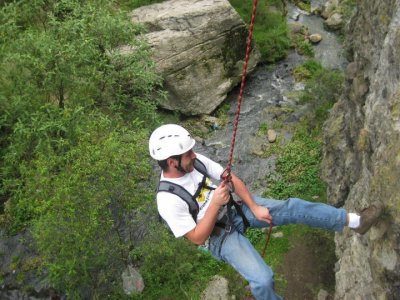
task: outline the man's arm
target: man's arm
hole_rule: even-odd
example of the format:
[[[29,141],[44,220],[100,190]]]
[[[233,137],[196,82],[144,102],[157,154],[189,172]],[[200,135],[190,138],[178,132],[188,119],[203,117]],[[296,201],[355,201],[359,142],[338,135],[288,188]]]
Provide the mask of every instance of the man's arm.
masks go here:
[[[216,222],[220,207],[226,204],[229,200],[229,188],[225,183],[221,183],[214,191],[210,204],[207,209],[204,216],[194,229],[185,234],[185,237],[194,243],[200,245],[204,244],[204,243],[211,234]]]
[[[272,217],[269,212],[268,208],[261,206],[257,205],[252,196],[252,195],[242,180],[238,177],[232,173],[231,175],[232,177],[232,181],[234,188],[234,192],[250,209],[256,217],[258,220],[270,223],[272,222]]]

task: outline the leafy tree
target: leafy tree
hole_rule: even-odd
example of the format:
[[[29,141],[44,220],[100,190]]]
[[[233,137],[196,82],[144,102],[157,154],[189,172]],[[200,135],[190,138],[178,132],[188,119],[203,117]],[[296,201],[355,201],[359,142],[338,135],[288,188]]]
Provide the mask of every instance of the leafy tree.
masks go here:
[[[71,298],[100,297],[119,294],[115,290],[120,284],[120,274],[126,264],[127,252],[133,242],[121,232],[120,225],[124,212],[146,208],[150,200],[149,187],[145,184],[152,174],[147,157],[147,130],[157,122],[155,105],[163,95],[160,86],[161,81],[155,72],[149,47],[140,38],[140,29],[132,24],[126,14],[117,10],[113,1],[95,0],[90,1],[68,0],[33,0],[8,3],[1,6],[0,80],[0,199],[5,202],[2,223],[12,232],[25,227],[31,227],[50,283],[59,290],[66,291]]]
[[[145,131],[133,131],[122,128],[114,129],[111,122],[105,117],[98,120],[90,118],[86,133],[81,133],[81,141],[63,159],[64,168],[58,171],[55,177],[49,169],[49,165],[60,166],[60,156],[40,156],[35,161],[35,165],[26,176],[36,178],[24,189],[36,203],[41,202],[40,218],[34,224],[33,230],[39,250],[43,258],[48,271],[48,278],[55,288],[66,291],[71,298],[99,297],[122,289],[120,279],[121,272],[125,268],[130,246],[118,225],[124,212],[148,204],[152,199],[152,190],[141,183],[149,180],[150,167],[145,156],[147,147]],[[94,126],[100,134],[93,135]]]
[[[53,152],[62,157],[79,142],[81,131],[78,118],[80,110],[86,114],[98,110],[105,114],[124,117],[126,121],[140,119],[143,123],[151,125],[155,122],[155,104],[161,95],[158,88],[161,79],[155,74],[148,46],[138,38],[139,29],[130,23],[126,15],[113,11],[111,3],[107,1],[37,1],[31,3],[32,10],[46,16],[47,23],[41,26],[19,27],[19,23],[26,23],[24,13],[28,11],[26,2],[17,2],[6,6],[2,11],[3,24],[12,24],[12,30],[5,31],[7,43],[1,43],[2,54],[0,63],[3,71],[0,75],[0,126],[2,151],[1,156],[1,191],[4,197],[9,199],[9,206],[17,205],[24,187],[27,183],[22,180],[21,174],[31,167],[30,163],[39,155]],[[119,45],[128,45],[135,50],[124,54]],[[24,213],[26,221],[31,218],[32,212],[28,211]]]

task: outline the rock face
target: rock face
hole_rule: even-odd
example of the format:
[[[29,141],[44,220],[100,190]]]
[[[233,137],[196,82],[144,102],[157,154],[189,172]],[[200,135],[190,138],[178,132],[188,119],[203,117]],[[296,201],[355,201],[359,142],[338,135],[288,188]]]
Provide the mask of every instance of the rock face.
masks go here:
[[[168,99],[160,105],[164,108],[181,112],[187,115],[209,114],[225,99],[228,92],[240,81],[243,67],[248,31],[246,25],[227,0],[171,0],[160,3],[139,8],[133,11],[131,15],[132,22],[142,24],[149,30],[145,37],[153,49],[157,71],[163,76],[168,95]],[[249,72],[253,69],[260,58],[259,52],[253,46],[248,67]]]
[[[346,69],[346,89],[342,98],[334,107],[325,129],[324,176],[328,184],[328,195],[331,203],[338,206],[343,205],[350,210],[363,209],[376,200],[385,204],[385,213],[379,222],[366,235],[362,236],[348,230],[336,235],[337,253],[339,259],[336,272],[336,286],[335,299],[400,299],[400,149],[400,2],[396,0],[383,0],[378,3],[367,1],[357,1],[358,7],[348,27],[348,49],[351,62]]]

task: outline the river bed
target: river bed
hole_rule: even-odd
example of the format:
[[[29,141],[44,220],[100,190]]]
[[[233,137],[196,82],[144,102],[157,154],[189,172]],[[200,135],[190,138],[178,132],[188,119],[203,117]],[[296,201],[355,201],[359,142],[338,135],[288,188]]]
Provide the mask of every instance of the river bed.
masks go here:
[[[275,129],[271,126],[277,118],[277,109],[286,108],[283,123],[294,125],[307,110],[307,104],[299,104],[297,100],[290,97],[291,92],[300,90],[304,88],[303,84],[295,82],[292,73],[293,68],[308,59],[292,50],[285,59],[274,65],[260,64],[246,79],[234,152],[232,171],[243,179],[248,185],[252,193],[261,194],[266,188],[266,176],[275,169],[275,156],[265,158],[258,154],[269,145],[266,135],[260,135],[260,126],[266,126],[271,129]],[[320,16],[311,15],[293,6],[289,6],[288,23],[297,22],[307,26],[310,34],[315,33],[321,34],[322,40],[319,44],[314,46],[315,54],[314,59],[320,62],[326,69],[343,69],[347,63],[343,54],[343,49],[335,34],[325,30],[323,26],[323,20]],[[231,147],[231,142],[239,88],[235,88],[228,96],[226,101],[230,106],[228,114],[229,120],[228,124],[220,129],[216,130],[205,139],[203,143],[197,143],[195,150],[219,162],[223,166],[227,166]],[[290,132],[276,130],[279,138],[290,139]]]

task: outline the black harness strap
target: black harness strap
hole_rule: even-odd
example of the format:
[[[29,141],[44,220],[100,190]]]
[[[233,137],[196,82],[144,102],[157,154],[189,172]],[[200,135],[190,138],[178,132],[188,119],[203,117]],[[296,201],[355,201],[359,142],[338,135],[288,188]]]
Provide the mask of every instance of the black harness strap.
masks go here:
[[[189,211],[196,223],[197,219],[197,215],[199,211],[199,206],[197,202],[193,200],[192,195],[184,188],[177,184],[167,181],[162,180],[164,181],[160,181],[157,192],[160,192],[164,191],[169,192],[178,196],[187,203],[188,207],[189,207]]]
[[[186,189],[181,186],[169,181],[163,180],[160,181],[158,187],[157,192],[169,192],[178,196],[188,204],[189,211],[193,218],[197,224],[197,216],[199,212],[199,206],[196,200],[200,193],[202,188],[206,188],[210,190],[214,190],[216,188],[205,185],[208,176],[207,171],[205,165],[201,161],[196,158],[194,164],[194,168],[204,176],[193,196]],[[238,214],[242,217],[245,226],[245,230],[248,226],[249,228],[249,223],[242,210],[240,205],[234,200],[232,195],[230,192],[230,199],[227,205],[228,207],[227,218],[226,222],[222,223],[218,222],[216,225],[221,227],[224,226],[226,231],[230,232],[232,225],[233,225],[231,213],[231,207],[234,206]]]
[[[157,192],[161,192],[163,191],[172,193],[178,196],[187,203],[188,207],[189,207],[189,211],[193,218],[197,224],[197,217],[199,210],[199,206],[196,200],[201,191],[202,188],[205,187],[211,190],[216,189],[212,187],[204,186],[207,178],[207,171],[205,165],[201,161],[196,158],[194,164],[194,168],[204,176],[198,187],[194,195],[191,195],[186,189],[181,186],[169,181],[163,180],[160,181],[158,187]]]

